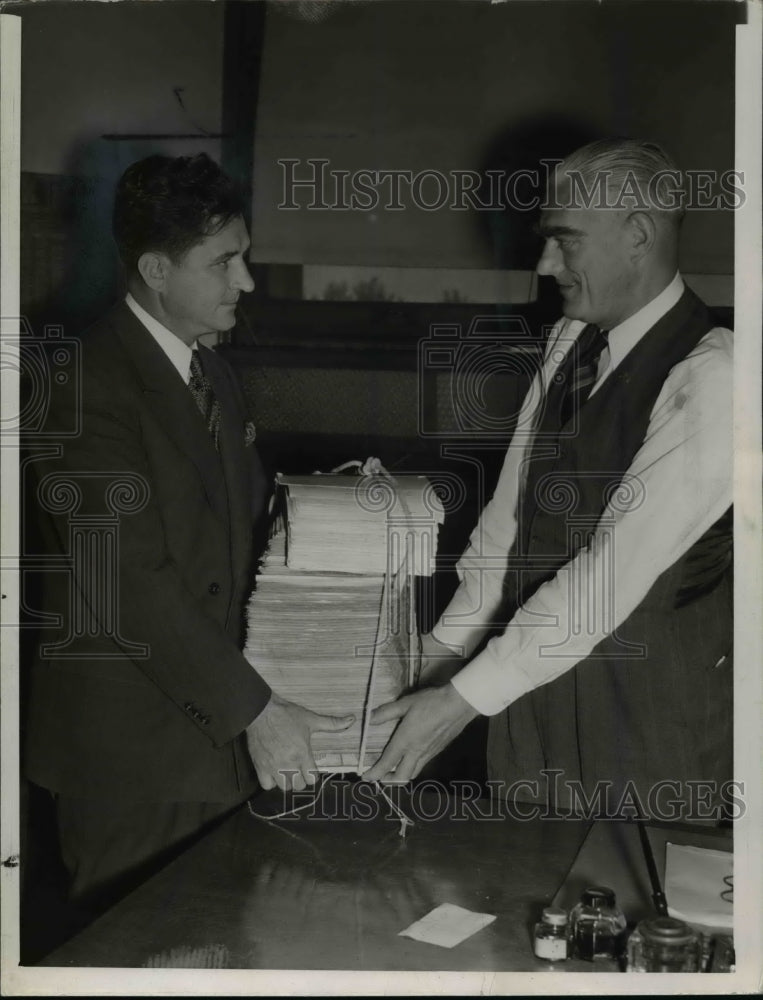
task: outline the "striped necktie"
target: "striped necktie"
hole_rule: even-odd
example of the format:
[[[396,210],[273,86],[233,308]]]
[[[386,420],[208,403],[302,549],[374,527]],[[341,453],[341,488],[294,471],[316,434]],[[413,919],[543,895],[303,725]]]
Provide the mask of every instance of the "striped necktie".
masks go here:
[[[603,352],[608,348],[607,334],[592,323],[585,327],[573,349],[577,354],[567,391],[562,403],[561,414],[561,425],[564,426],[583,405],[589,397],[597,378],[600,359]]]
[[[220,404],[215,396],[210,382],[204,373],[201,362],[199,349],[193,349],[190,368],[190,376],[188,386],[195,400],[214,442],[215,448],[218,448],[218,443],[220,420]]]

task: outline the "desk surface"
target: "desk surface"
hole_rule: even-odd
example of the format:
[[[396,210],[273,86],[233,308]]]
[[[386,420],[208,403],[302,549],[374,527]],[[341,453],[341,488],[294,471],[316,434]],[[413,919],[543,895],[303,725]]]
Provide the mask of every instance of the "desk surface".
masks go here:
[[[323,813],[267,823],[250,815],[246,807],[42,963],[47,966],[140,967],[193,967],[293,969],[514,971],[550,969],[532,953],[530,930],[542,907],[549,904],[567,872],[587,831],[582,821],[522,821],[493,813],[493,818],[475,818],[476,804],[459,804],[441,797],[414,799],[398,788],[397,801],[417,821],[404,840],[388,806],[366,785],[367,798],[354,810],[374,814],[366,819],[345,819],[348,809],[324,793]],[[498,917],[493,923],[451,950],[401,937],[398,933],[439,904],[448,902]],[[282,804],[274,797],[258,801],[258,809],[275,813]],[[563,963],[568,971],[593,971],[589,962]]]

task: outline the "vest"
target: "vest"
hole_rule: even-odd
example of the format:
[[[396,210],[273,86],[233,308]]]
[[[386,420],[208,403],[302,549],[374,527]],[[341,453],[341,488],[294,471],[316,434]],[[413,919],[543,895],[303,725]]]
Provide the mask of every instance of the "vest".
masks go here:
[[[560,371],[563,378],[552,383],[531,453],[527,481],[518,509],[516,564],[520,568],[516,604],[522,604],[588,543],[610,500],[615,507],[641,502],[641,484],[625,475],[646,435],[651,412],[670,370],[687,356],[714,325],[706,306],[687,288],[677,303],[643,337],[568,423],[560,427],[560,416],[565,387],[572,374],[574,351],[569,351]],[[676,564],[656,592],[660,600],[678,608],[715,588],[731,563],[732,515],[731,507]]]

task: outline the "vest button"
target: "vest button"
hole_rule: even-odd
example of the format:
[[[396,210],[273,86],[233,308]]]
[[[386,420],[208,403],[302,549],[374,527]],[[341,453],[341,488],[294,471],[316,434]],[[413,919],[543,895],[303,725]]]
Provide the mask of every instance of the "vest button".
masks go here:
[[[213,582],[209,584],[208,590],[209,594],[213,595],[217,595],[220,591],[220,584],[217,582]]]

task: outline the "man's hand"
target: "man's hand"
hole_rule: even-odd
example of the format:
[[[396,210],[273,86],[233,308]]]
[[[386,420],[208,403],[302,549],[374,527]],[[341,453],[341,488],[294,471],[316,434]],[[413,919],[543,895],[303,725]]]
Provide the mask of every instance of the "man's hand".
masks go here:
[[[276,785],[283,790],[299,791],[316,782],[316,767],[311,746],[311,734],[317,731],[325,732],[342,731],[350,727],[356,719],[352,715],[340,717],[321,715],[272,694],[267,706],[246,730],[248,749],[261,786],[264,790],[272,789]]]
[[[380,724],[395,719],[401,720],[379,760],[362,775],[365,780],[405,782],[416,776],[428,761],[448,745],[468,723],[479,714],[458,692],[451,683],[443,687],[430,688],[402,697],[397,701],[384,704],[373,711],[371,718],[372,724]]]

